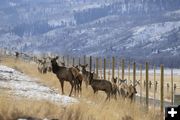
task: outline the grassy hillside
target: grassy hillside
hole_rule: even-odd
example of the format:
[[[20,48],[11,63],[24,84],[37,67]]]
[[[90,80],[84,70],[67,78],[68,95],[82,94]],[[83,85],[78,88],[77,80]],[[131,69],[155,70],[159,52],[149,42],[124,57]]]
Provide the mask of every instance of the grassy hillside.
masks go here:
[[[0,95],[0,119],[3,120],[10,120],[20,116],[31,116],[41,118],[57,118],[63,120],[111,120],[147,120],[156,120],[160,119],[158,110],[153,110],[150,109],[148,113],[146,113],[144,108],[139,104],[135,103],[130,104],[129,101],[124,101],[120,99],[119,98],[116,102],[113,98],[109,103],[104,101],[106,96],[105,96],[103,92],[99,92],[97,95],[93,95],[93,92],[89,86],[87,90],[83,84],[83,89],[82,96],[80,97],[76,97],[81,102],[78,104],[70,105],[65,107],[61,106],[58,105],[54,103],[50,103],[46,101],[30,100],[26,98],[22,98],[9,96],[8,91],[4,90]],[[8,66],[16,69],[23,72],[28,75],[37,78],[43,83],[51,87],[52,88],[59,89],[59,93],[61,93],[61,89],[58,80],[54,74],[50,73],[43,75],[39,73],[38,73],[36,64],[25,62],[21,60],[16,60],[13,58],[6,57],[6,58],[3,57],[1,62],[0,64]],[[67,82],[65,85],[65,94],[67,95],[69,91],[69,85]]]

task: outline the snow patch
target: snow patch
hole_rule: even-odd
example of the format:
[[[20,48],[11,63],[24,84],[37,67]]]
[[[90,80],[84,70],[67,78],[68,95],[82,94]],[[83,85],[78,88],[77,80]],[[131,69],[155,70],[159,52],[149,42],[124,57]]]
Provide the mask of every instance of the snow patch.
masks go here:
[[[78,101],[77,99],[62,95],[58,94],[56,90],[52,89],[51,89],[48,87],[39,82],[38,81],[38,80],[30,78],[30,77],[11,68],[4,66],[0,65],[0,89],[6,89],[10,90],[10,93],[15,96],[23,97],[36,100],[44,100],[62,105],[66,105],[74,103],[78,103]]]

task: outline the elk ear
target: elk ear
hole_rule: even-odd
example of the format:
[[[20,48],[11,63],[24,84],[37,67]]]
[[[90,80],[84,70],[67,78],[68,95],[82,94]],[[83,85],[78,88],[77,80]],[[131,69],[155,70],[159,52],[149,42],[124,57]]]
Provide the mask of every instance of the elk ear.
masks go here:
[[[84,66],[87,67],[89,65],[87,64]]]
[[[79,64],[80,67],[83,67],[83,65]]]

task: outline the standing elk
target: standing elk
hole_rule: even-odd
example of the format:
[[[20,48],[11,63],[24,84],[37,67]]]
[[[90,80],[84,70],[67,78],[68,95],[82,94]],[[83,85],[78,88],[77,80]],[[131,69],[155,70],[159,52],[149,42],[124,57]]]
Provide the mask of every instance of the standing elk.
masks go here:
[[[129,85],[127,93],[127,96],[126,97],[132,101],[130,102],[132,102],[135,96],[136,93],[137,95],[136,85],[138,84],[134,85],[130,84],[132,85]]]
[[[90,72],[86,70],[86,68],[88,65],[89,64],[83,65],[80,64],[81,69],[82,67],[82,72],[84,79],[86,87],[87,89],[88,83],[90,76],[91,73]]]
[[[117,92],[120,96],[120,92],[118,88],[117,81],[117,77],[115,78],[113,78],[112,89],[112,96],[113,94],[116,100],[117,98]]]
[[[112,92],[112,85],[110,81],[104,80],[94,79],[93,77],[93,73],[90,73],[90,79],[89,77],[90,82],[89,80],[89,86],[90,84],[94,92],[94,94],[100,90],[100,91],[104,91],[107,95],[106,100],[108,100],[109,99],[110,101],[110,96]]]
[[[134,96],[135,98],[135,95],[137,92],[136,88],[137,84],[137,82],[135,85],[129,84],[131,85],[127,85],[127,83],[121,83],[119,87],[120,94],[123,99],[125,99],[126,98],[131,100],[132,103]]]
[[[43,74],[47,73],[47,67],[45,65],[46,61],[45,63],[45,60],[38,60],[38,71]]]
[[[82,87],[83,75],[81,74],[79,69],[78,66],[73,67],[75,66],[72,67],[68,69],[72,70],[71,71],[76,80],[75,89],[75,91],[78,90],[78,93],[82,91]]]
[[[52,59],[51,58],[52,71],[55,75],[56,73],[56,75],[60,82],[62,90],[62,94],[64,94],[64,81],[66,81],[70,83],[71,85],[71,89],[69,95],[70,97],[71,95],[76,81],[74,76],[72,72],[73,71],[68,68],[61,66],[58,65],[57,61],[55,61],[59,58],[58,56],[56,57]]]

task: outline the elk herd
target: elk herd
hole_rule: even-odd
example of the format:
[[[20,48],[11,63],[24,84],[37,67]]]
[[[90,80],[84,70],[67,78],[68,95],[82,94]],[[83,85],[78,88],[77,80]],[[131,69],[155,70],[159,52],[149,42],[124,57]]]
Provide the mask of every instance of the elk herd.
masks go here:
[[[112,81],[101,79],[97,78],[97,75],[93,72],[87,71],[88,64],[83,65],[81,64],[75,66],[67,67],[64,62],[59,62],[58,58],[60,58],[58,56],[53,58],[49,57],[37,60],[38,62],[38,71],[43,74],[48,73],[46,72],[51,72],[55,74],[59,80],[61,86],[62,94],[64,94],[64,81],[65,81],[69,82],[71,86],[71,90],[70,91],[69,96],[71,96],[74,89],[76,95],[76,91],[79,93],[77,94],[81,94],[82,90],[82,82],[84,82],[86,87],[91,86],[92,89],[95,95],[98,91],[102,91],[106,93],[107,97],[106,96],[106,100],[110,100],[111,97],[117,99],[117,96],[121,97],[123,99],[128,99],[132,102],[134,97],[137,92],[136,89],[136,85],[140,84],[139,83],[138,80],[135,85],[129,84],[128,85],[127,80],[119,80],[116,78],[112,78]]]

